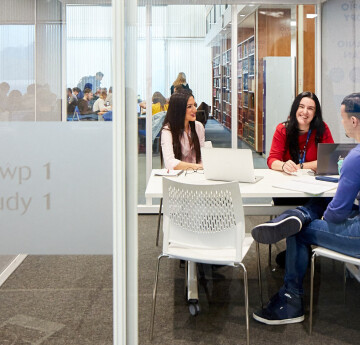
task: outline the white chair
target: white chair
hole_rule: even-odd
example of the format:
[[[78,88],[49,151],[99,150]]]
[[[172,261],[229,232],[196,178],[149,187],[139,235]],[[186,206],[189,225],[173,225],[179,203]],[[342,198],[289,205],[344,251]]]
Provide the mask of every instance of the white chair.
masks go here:
[[[153,297],[152,311],[150,325],[150,340],[152,339],[153,333],[156,299],[158,276],[160,260],[165,257],[199,263],[234,266],[243,268],[247,344],[249,344],[248,288],[247,272],[242,260],[248,251],[253,240],[251,236],[245,236],[244,215],[239,186],[237,182],[224,183],[213,185],[196,185],[180,183],[171,179],[163,178],[163,252],[158,258],[156,269]]]
[[[316,256],[321,256],[339,261],[343,262],[345,266],[345,264],[350,264],[360,266],[360,259],[339,253],[338,252],[321,247],[317,247],[313,249],[313,253],[311,261],[311,271],[310,294],[310,310],[309,321],[310,325],[309,330],[310,336],[312,333],[313,309],[313,292],[314,274],[315,260]],[[345,267],[344,268],[344,284],[345,282]]]

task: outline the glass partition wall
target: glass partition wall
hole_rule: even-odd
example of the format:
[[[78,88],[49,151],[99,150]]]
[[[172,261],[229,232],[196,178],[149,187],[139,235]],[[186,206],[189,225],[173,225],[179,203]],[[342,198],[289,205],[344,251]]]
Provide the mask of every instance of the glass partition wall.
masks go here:
[[[27,1],[23,0],[17,0],[9,3],[5,6],[1,6],[0,23],[0,76],[1,90],[0,121],[58,121],[62,119],[66,121],[68,96],[66,88],[80,87],[82,91],[86,81],[94,81],[93,90],[95,95],[96,88],[103,87],[109,90],[112,85],[111,52],[111,2],[107,0],[91,1],[91,5],[86,3],[78,5],[78,1],[40,0]],[[94,78],[99,71],[102,77]]]
[[[1,228],[0,275],[1,297],[16,308],[3,309],[0,334],[1,343],[43,343],[49,336],[54,336],[56,341],[68,343],[111,344],[113,339],[112,312],[112,204],[112,123],[82,121],[65,123],[68,113],[68,101],[73,95],[73,89],[67,94],[67,88],[84,87],[78,83],[85,77],[96,87],[106,87],[108,91],[113,82],[112,47],[113,37],[111,0],[78,1],[74,0],[14,0],[0,3],[0,121],[2,144],[2,168],[15,172],[18,166],[24,166],[28,173],[26,183],[14,183],[14,178],[1,174],[2,199],[6,195],[25,195],[29,201],[26,214],[15,214],[16,207],[1,208]],[[82,261],[106,266],[107,275],[104,280],[107,292],[104,305],[104,315],[83,310],[89,294],[85,291],[71,297],[74,285],[81,291],[80,277],[91,276],[94,280],[101,280],[91,274],[84,266],[80,267]],[[6,280],[15,269],[18,277],[10,277],[20,282],[21,289],[13,288]],[[92,231],[87,223],[93,213],[96,219],[105,218]],[[92,242],[92,234],[105,240],[107,249],[101,245],[102,239]],[[81,203],[77,202],[86,195],[87,191],[94,195]],[[96,254],[108,254],[101,257],[94,255],[97,247],[102,249]],[[102,80],[95,78],[98,71],[103,73]],[[83,326],[78,324],[80,314],[83,321],[87,320]],[[14,243],[14,247],[5,248],[7,243]],[[103,330],[103,335],[98,335],[97,327]],[[100,205],[107,205],[105,214]],[[66,270],[59,269],[65,261]],[[23,261],[27,268],[18,267]],[[12,248],[31,248],[17,251]],[[23,296],[14,302],[18,293]],[[39,262],[39,267],[34,268],[34,262]],[[24,297],[30,290],[31,298]],[[72,254],[90,254],[77,257]],[[108,183],[105,189],[103,183],[105,179]],[[80,175],[79,170],[87,170]],[[53,243],[54,238],[61,238]],[[9,297],[9,289],[13,291]]]
[[[144,194],[147,180],[152,169],[161,167],[159,134],[147,135],[152,130],[153,114],[151,108],[142,105],[152,103],[152,95],[156,92],[161,92],[168,101],[170,94],[170,88],[179,72],[183,72],[198,104],[205,102],[210,108],[210,116],[205,128],[206,140],[212,141],[213,147],[247,148],[253,150],[254,164],[255,168],[267,168],[266,160],[271,144],[272,136],[277,124],[286,120],[293,100],[296,94],[304,90],[319,92],[321,87],[318,79],[316,84],[315,67],[318,63],[319,49],[319,38],[316,33],[319,6],[294,4],[284,5],[258,4],[220,5],[188,5],[172,4],[159,6],[156,1],[140,1],[138,5],[138,89],[138,141],[139,183],[138,196],[139,212],[157,212],[158,200],[146,200]]]
[[[199,105],[202,100],[211,107],[209,120],[205,129],[207,139],[212,141],[215,147],[244,147],[253,149],[255,167],[264,167],[271,141],[274,125],[285,120],[294,96],[304,90],[315,91],[321,101],[324,117],[332,132],[335,142],[348,142],[340,126],[339,108],[342,98],[349,93],[359,91],[359,47],[356,34],[359,30],[359,7],[356,1],[341,2],[336,0],[316,1],[312,4],[305,1],[290,1],[282,5],[256,1],[246,5],[243,1],[213,5],[211,1],[178,1],[138,0],[136,10],[131,12],[136,6],[132,0],[126,0],[111,7],[111,1],[13,0],[0,4],[0,121],[65,121],[67,117],[67,99],[66,88],[78,86],[83,77],[91,77],[95,86],[121,88],[121,93],[127,88],[126,98],[120,95],[120,91],[114,94],[122,111],[119,119],[125,129],[125,115],[138,121],[138,141],[126,152],[128,164],[138,154],[138,186],[134,183],[128,183],[128,197],[137,198],[140,212],[158,211],[157,200],[146,200],[144,194],[147,178],[152,168],[160,167],[159,143],[157,135],[152,139],[152,110],[150,106],[140,107],[140,100],[150,105],[154,91],[160,91],[166,99],[170,97],[170,88],[178,73],[183,71]],[[119,34],[116,49],[127,52],[127,63],[120,73],[132,81],[126,84],[113,79],[113,65],[109,54],[114,43],[109,25]],[[136,225],[132,224],[133,236],[128,243],[127,253],[136,253]],[[118,140],[132,140],[130,130],[128,135],[119,135]],[[137,308],[133,308],[131,316],[134,321]],[[124,25],[123,31],[116,31],[119,25]],[[123,205],[117,210],[124,216]],[[136,287],[131,297],[136,301]],[[118,17],[112,17],[114,6]],[[124,21],[124,8],[129,11]],[[102,79],[95,77],[101,71]],[[137,43],[137,53],[132,44]]]

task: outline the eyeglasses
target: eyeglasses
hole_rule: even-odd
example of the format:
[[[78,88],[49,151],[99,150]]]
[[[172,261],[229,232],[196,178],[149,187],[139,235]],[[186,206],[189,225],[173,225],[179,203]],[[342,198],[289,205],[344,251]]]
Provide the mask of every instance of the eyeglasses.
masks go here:
[[[199,169],[187,168],[185,172],[185,176],[189,174],[195,173],[204,174],[204,170],[203,169]]]

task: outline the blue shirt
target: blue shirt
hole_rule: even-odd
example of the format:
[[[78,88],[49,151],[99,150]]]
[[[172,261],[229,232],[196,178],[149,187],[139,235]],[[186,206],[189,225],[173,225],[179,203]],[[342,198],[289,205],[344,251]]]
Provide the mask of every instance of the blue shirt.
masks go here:
[[[354,208],[353,207],[354,201],[360,190],[360,145],[359,145],[352,149],[344,160],[341,170],[341,173],[337,190],[333,200],[329,204],[324,214],[324,219],[329,222],[340,223],[348,218]]]

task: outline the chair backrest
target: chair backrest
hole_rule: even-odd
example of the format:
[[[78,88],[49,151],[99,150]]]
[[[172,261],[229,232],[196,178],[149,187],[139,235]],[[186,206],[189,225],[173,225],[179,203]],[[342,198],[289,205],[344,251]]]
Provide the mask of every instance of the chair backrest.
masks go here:
[[[223,183],[214,185],[195,185],[178,182],[172,179],[163,178],[163,212],[164,216],[163,223],[164,236],[163,245],[163,253],[167,254],[169,243],[200,249],[236,249],[235,261],[240,262],[242,257],[242,242],[245,236],[244,215],[242,201],[238,182]]]
[[[205,126],[207,122],[209,115],[211,107],[210,107],[204,102],[202,102],[197,109],[196,120],[200,122]]]
[[[112,112],[111,110],[109,111],[104,114],[103,115],[104,122],[105,121],[112,121]]]
[[[78,106],[75,106],[74,110],[73,119],[74,121],[75,117],[79,122],[80,118],[80,112]]]
[[[158,113],[157,113],[152,116],[152,140],[154,143],[155,138],[159,135],[161,127],[162,127],[167,111],[162,111]]]
[[[208,119],[208,115],[205,110],[197,110],[196,117],[196,121],[198,121],[202,123],[205,128],[205,126],[206,124]]]

